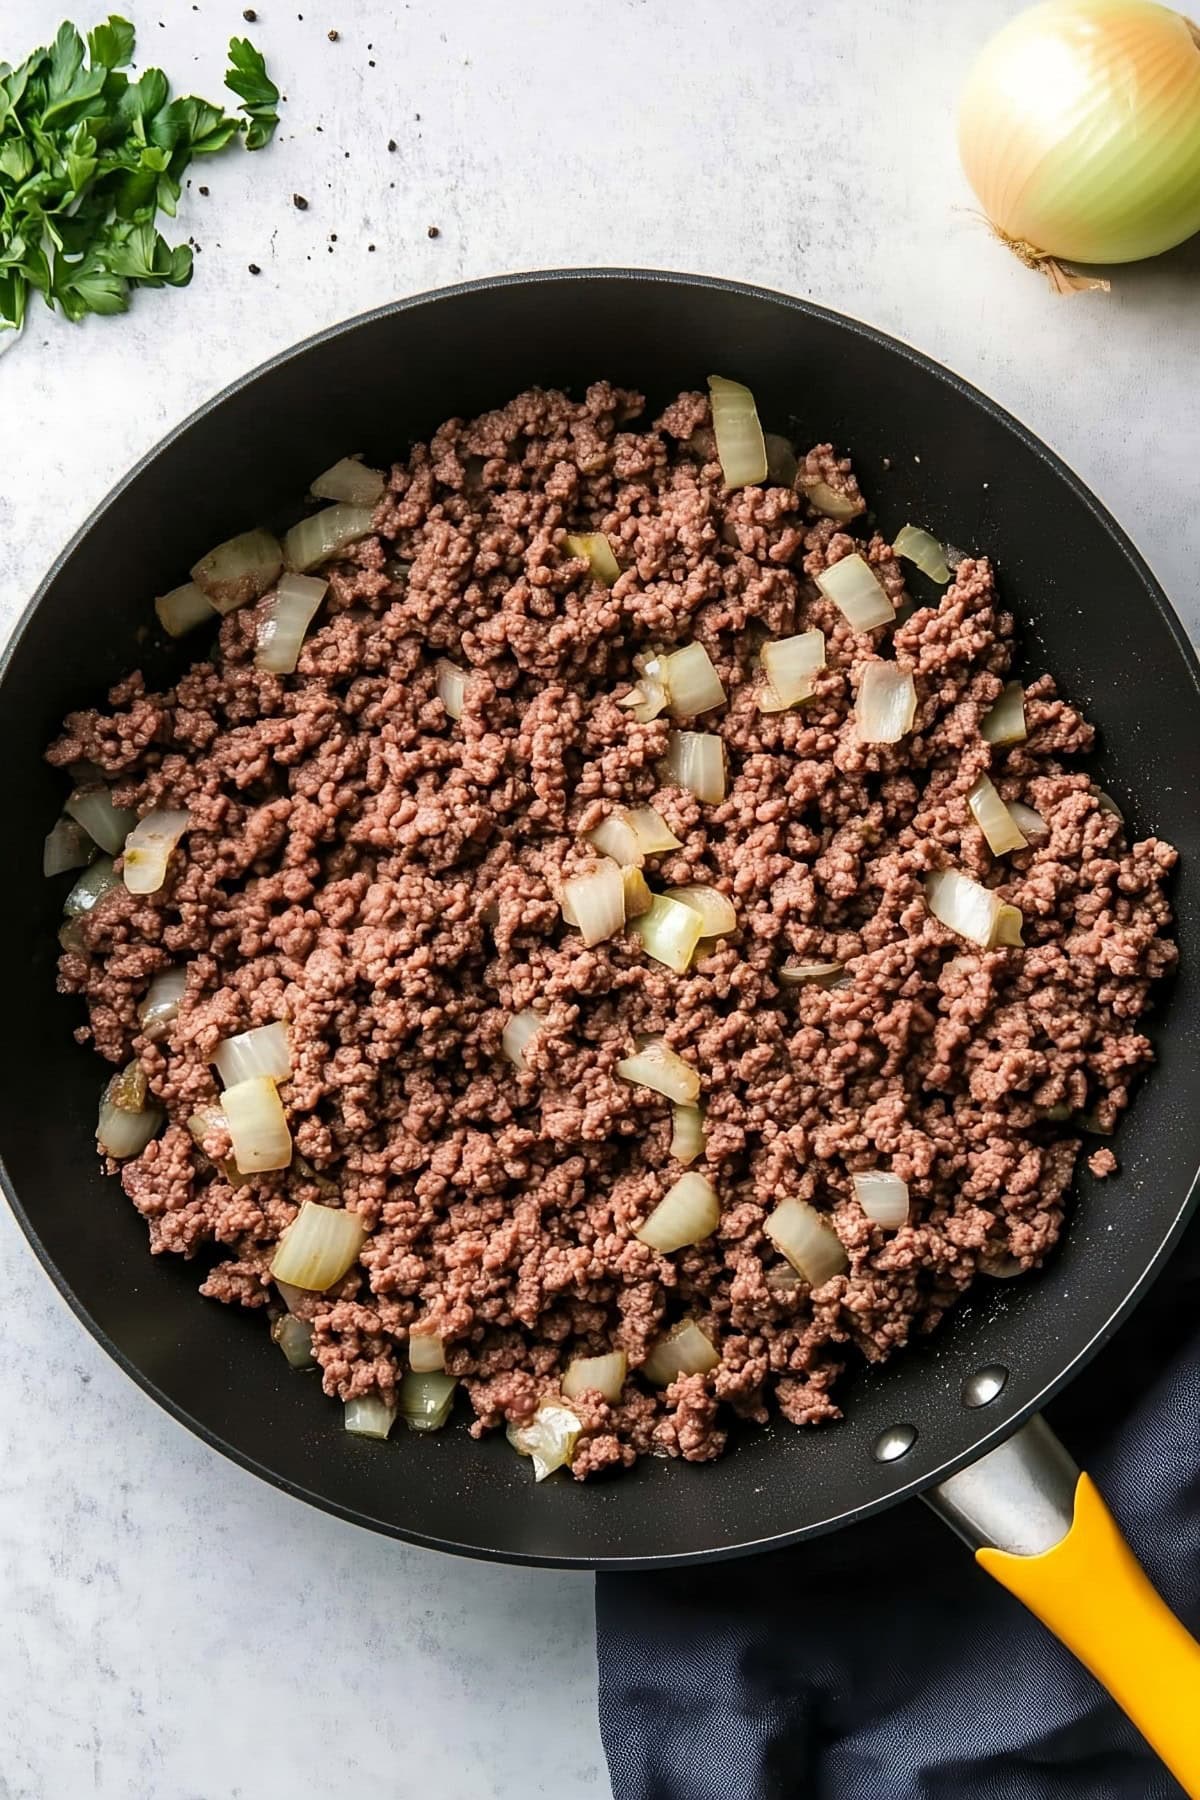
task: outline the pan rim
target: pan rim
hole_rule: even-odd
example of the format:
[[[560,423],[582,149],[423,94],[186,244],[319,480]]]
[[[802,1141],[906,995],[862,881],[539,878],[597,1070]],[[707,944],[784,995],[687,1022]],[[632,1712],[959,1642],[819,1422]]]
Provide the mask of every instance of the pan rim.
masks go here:
[[[88,514],[50,565],[15,624],[0,657],[0,689],[24,635],[62,569],[124,492],[187,431],[236,395],[287,363],[363,326],[460,296],[545,283],[566,290],[578,281],[668,285],[714,291],[769,302],[851,334],[903,357],[927,378],[947,384],[1017,438],[1082,503],[1148,595],[1200,697],[1200,658],[1159,580],[1128,534],[1062,457],[1021,420],[954,371],[905,340],[850,315],[765,286],[719,277],[659,269],[603,267],[518,271],[445,286],[395,300],[325,327],[275,354],[209,396],[140,457]],[[677,1567],[783,1549],[871,1517],[938,1484],[998,1446],[1059,1393],[1092,1360],[1135,1309],[1167,1263],[1200,1200],[1200,1168],[1194,1174],[1168,1228],[1140,1275],[1094,1333],[1035,1395],[1005,1415],[966,1450],[854,1508],[771,1535],[684,1552],[657,1551],[637,1556],[540,1554],[458,1542],[377,1518],[303,1485],[239,1449],[169,1396],[121,1349],[93,1317],[52,1260],[1,1158],[0,1185],[28,1245],[67,1306],[116,1365],[168,1414],[207,1445],[279,1490],[348,1522],[416,1546],[491,1562],[579,1571],[627,1571]]]

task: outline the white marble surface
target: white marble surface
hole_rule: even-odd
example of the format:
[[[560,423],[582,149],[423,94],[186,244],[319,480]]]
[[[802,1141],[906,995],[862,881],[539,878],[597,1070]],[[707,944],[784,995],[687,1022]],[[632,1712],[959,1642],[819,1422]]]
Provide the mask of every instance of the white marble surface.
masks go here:
[[[957,173],[950,122],[954,92],[974,47],[1016,7],[1011,0],[840,0],[602,0],[263,0],[254,32],[289,98],[283,130],[269,153],[222,157],[196,171],[178,225],[203,245],[190,290],[141,296],[128,318],[73,330],[38,310],[23,340],[0,364],[0,628],[11,622],[60,543],[125,468],[197,402],[268,354],[316,328],[396,295],[498,270],[600,262],[654,265],[740,276],[813,297],[903,335],[982,385],[1060,449],[1131,530],[1194,628],[1200,621],[1193,571],[1200,560],[1197,245],[1118,278],[1112,296],[1059,302],[988,240]],[[9,1724],[0,1769],[1,1800],[291,1800],[316,1792],[578,1800],[607,1790],[595,1718],[590,1584],[587,1579],[465,1565],[383,1541],[288,1500],[194,1442],[119,1375],[54,1296],[5,1213],[0,1213],[0,1581],[8,1627],[0,1636],[0,1687]],[[160,61],[180,86],[219,93],[225,39],[246,27],[231,0],[131,0],[144,58]],[[0,54],[14,61],[55,27],[64,5],[4,0]]]

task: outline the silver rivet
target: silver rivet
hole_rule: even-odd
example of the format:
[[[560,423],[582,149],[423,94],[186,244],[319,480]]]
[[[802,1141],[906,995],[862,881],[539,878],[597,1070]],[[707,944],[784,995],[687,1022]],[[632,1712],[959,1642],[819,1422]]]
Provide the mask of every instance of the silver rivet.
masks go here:
[[[988,1404],[998,1396],[1005,1386],[1009,1377],[1009,1370],[1002,1365],[995,1364],[982,1367],[963,1382],[962,1399],[964,1405],[971,1408],[977,1408]]]
[[[886,1463],[901,1459],[912,1447],[918,1438],[918,1430],[913,1424],[904,1422],[897,1424],[880,1433],[873,1446],[872,1454],[877,1461]]]

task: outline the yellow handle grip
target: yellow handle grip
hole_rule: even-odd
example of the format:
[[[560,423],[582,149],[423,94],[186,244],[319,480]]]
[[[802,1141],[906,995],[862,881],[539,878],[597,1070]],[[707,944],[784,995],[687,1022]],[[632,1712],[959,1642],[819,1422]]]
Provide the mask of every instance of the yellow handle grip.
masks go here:
[[[1157,1593],[1124,1540],[1096,1487],[1085,1472],[1078,1478],[1072,1527],[1059,1544],[1043,1554],[1024,1558],[986,1547],[975,1552],[979,1564],[1039,1618],[1091,1671],[1131,1719],[1193,1800],[1200,1800],[1200,1647]]]

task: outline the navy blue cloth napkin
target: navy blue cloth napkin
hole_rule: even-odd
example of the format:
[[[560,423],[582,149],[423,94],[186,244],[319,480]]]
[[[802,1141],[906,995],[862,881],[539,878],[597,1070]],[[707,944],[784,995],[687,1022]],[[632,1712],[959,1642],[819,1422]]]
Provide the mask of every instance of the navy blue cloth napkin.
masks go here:
[[[616,1800],[966,1800],[1177,1800],[1182,1791],[1087,1672],[973,1562],[966,1548],[918,1502],[791,1552],[656,1575],[610,1575],[597,1578],[600,1722]],[[1048,1415],[1079,1460],[1089,1468],[1154,1582],[1193,1631],[1200,1634],[1200,1230],[1195,1227],[1147,1302]]]

